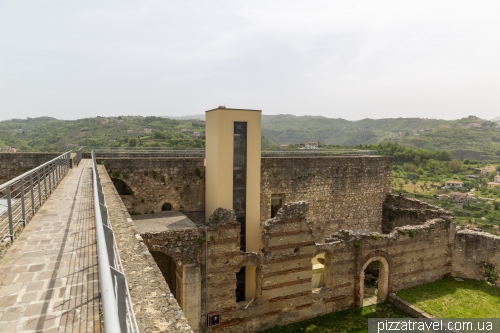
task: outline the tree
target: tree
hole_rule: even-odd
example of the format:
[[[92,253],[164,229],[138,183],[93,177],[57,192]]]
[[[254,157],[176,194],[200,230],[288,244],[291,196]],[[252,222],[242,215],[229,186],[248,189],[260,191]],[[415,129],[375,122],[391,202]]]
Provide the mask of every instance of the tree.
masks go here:
[[[137,139],[133,138],[129,140],[129,145],[130,147],[134,147],[137,146]]]
[[[452,172],[457,173],[461,170],[462,164],[460,161],[456,160],[453,160],[448,163],[448,165],[449,167]]]

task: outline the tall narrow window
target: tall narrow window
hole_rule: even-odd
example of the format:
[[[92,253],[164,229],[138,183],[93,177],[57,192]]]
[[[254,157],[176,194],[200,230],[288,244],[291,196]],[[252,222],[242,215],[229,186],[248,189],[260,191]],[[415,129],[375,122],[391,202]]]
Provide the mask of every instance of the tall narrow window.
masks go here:
[[[242,301],[245,301],[245,276],[246,278],[245,271],[245,267],[242,267],[238,273],[236,273],[236,301],[238,302]]]
[[[246,249],[245,242],[246,244],[246,180],[247,158],[247,122],[234,122],[234,137],[233,182],[233,207],[238,221],[241,225],[241,239],[240,250],[245,251]]]

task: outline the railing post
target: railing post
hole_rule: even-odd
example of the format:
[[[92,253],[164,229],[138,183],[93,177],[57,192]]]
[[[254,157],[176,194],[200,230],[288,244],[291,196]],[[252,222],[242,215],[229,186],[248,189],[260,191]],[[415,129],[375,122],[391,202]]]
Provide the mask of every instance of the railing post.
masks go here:
[[[47,193],[47,180],[46,182],[47,175],[47,171],[46,167],[43,168],[44,174],[44,196],[46,200],[48,196]]]
[[[42,204],[41,186],[41,181],[40,170],[39,168],[37,171],[37,178],[38,188],[39,202],[39,206],[43,205]]]
[[[11,241],[12,244],[14,241],[14,235],[13,222],[12,209],[12,205],[11,194],[10,185],[6,187],[7,195],[8,216],[9,220],[9,229]]]
[[[34,174],[30,173],[30,184],[31,202],[31,209],[33,213],[33,216],[35,213],[35,209],[34,194],[33,179],[33,175]]]
[[[56,184],[58,185],[60,181],[61,175],[60,164],[60,160],[59,158],[56,162],[56,173],[57,177]]]
[[[24,178],[21,178],[20,181],[20,185],[21,203],[22,213],[22,217],[21,221],[23,222],[24,226],[26,226],[26,221],[25,208],[25,204],[24,185]]]
[[[49,164],[48,167],[49,184],[50,195],[51,193],[52,195],[52,170],[51,166],[53,165]]]

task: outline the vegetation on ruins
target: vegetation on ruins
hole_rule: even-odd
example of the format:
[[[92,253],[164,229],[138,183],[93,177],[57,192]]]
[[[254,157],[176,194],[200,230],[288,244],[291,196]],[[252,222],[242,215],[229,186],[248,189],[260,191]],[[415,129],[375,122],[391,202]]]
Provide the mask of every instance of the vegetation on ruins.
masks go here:
[[[415,305],[433,316],[443,318],[500,318],[500,288],[492,286],[485,281],[479,281],[472,279],[460,279],[456,280],[451,277],[399,291],[395,294]]]

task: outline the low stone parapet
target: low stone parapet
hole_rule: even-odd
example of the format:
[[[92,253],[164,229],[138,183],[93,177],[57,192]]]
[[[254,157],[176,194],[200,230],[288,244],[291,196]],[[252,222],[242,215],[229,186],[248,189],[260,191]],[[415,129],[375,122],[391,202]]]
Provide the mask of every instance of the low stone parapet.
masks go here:
[[[104,167],[98,165],[110,219],[115,235],[125,276],[127,280],[136,318],[141,332],[193,332],[156,263],[142,239]]]
[[[388,298],[391,303],[395,306],[411,316],[415,318],[436,318],[429,314],[418,307],[394,294],[395,293],[391,293]]]

